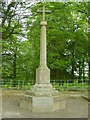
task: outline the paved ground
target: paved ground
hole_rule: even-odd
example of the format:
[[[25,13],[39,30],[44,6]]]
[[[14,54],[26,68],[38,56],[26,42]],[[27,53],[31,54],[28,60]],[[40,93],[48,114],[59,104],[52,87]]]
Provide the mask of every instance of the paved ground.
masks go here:
[[[23,109],[19,107],[19,100],[20,102],[18,94],[16,96],[12,94],[8,94],[8,93],[7,91],[6,95],[3,96],[2,101],[3,101],[2,104],[2,113],[3,117],[9,118],[13,117],[11,118],[88,118],[88,102],[84,99],[80,97],[79,98],[76,93],[76,96],[78,97],[73,97],[73,94],[71,94],[67,95],[66,100],[66,107],[65,109],[54,112],[46,113],[39,113],[41,112],[37,113],[31,112],[27,110]]]

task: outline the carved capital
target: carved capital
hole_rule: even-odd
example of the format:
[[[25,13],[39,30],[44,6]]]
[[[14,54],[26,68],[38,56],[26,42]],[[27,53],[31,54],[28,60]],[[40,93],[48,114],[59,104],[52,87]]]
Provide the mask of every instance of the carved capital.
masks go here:
[[[47,21],[41,21],[41,25],[44,26],[48,25],[47,24]]]

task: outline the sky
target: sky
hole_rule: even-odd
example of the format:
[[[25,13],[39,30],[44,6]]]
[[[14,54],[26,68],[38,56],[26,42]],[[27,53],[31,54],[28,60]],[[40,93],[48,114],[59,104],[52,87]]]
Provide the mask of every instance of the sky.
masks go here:
[[[42,1],[47,2],[88,2],[90,0],[29,0],[30,1],[32,2],[36,1],[37,2],[39,1],[44,2]],[[5,1],[8,3],[12,2],[10,1],[17,2],[28,2],[28,1],[28,0],[4,0]]]

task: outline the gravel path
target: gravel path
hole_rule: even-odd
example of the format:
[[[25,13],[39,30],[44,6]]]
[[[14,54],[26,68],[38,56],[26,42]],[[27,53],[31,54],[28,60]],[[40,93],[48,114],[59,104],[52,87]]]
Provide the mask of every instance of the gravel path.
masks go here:
[[[2,103],[2,114],[4,118],[88,118],[88,102],[84,99],[80,97],[74,97],[69,95],[69,97],[67,94],[66,101],[66,108],[55,112],[46,113],[42,113],[38,112],[40,113],[36,112],[38,113],[28,111],[28,110],[23,109],[19,107],[19,102],[20,100],[18,95],[8,95],[7,93],[7,96],[3,96]]]

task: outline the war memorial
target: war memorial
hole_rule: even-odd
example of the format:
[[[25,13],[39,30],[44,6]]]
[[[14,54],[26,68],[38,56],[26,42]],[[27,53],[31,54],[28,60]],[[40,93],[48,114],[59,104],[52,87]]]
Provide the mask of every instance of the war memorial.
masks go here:
[[[42,20],[40,24],[41,26],[41,31],[40,48],[40,65],[38,69],[36,71],[36,82],[35,84],[30,91],[29,91],[24,95],[23,95],[21,100],[20,103],[20,107],[27,109],[28,109],[33,112],[50,112],[58,110],[65,108],[65,97],[62,95],[61,95],[59,91],[58,92],[55,88],[54,89],[50,83],[50,70],[47,66],[47,57],[46,40],[46,31],[47,21],[45,19],[45,13],[50,13],[50,11],[46,11],[45,8],[45,6],[43,6],[43,10],[42,11],[38,10],[37,12],[42,12],[43,16],[42,14]]]

